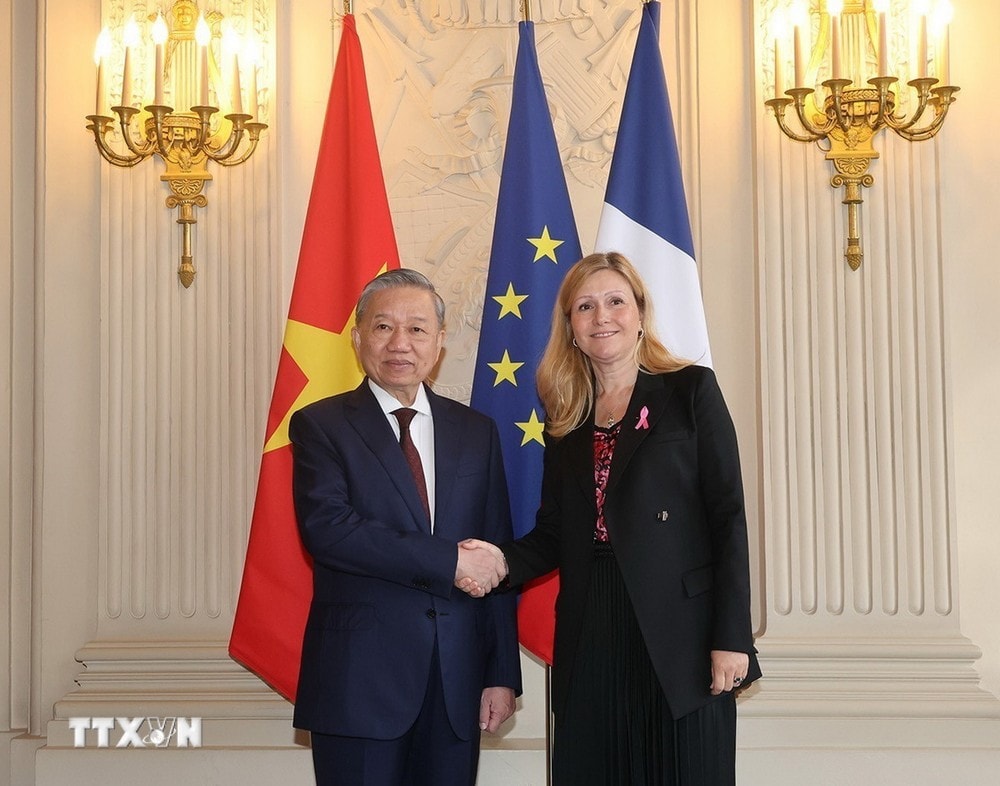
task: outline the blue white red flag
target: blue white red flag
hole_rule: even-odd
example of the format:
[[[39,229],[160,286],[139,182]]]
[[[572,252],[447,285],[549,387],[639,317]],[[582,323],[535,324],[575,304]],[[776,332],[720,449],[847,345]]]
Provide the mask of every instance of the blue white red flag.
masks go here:
[[[674,355],[711,368],[712,360],[672,117],[658,38],[660,2],[645,2],[627,87],[595,248],[596,251],[620,251],[636,266],[652,294],[658,335]]]

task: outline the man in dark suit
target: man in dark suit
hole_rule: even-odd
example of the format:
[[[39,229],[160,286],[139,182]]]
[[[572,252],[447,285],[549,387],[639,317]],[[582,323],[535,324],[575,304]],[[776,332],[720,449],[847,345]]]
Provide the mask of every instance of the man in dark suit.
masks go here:
[[[471,786],[476,780],[480,730],[495,731],[513,712],[515,695],[521,691],[514,597],[497,593],[485,598],[470,597],[453,586],[465,576],[492,589],[506,570],[493,552],[458,545],[471,537],[499,543],[511,538],[510,514],[498,434],[493,420],[451,400],[435,395],[424,383],[439,358],[444,338],[444,304],[426,277],[412,270],[398,269],[381,275],[367,285],[358,302],[352,338],[366,378],[356,390],[308,405],[293,416],[290,428],[294,459],[293,492],[301,535],[314,561],[314,594],[305,633],[294,725],[312,732],[314,766],[319,784]]]

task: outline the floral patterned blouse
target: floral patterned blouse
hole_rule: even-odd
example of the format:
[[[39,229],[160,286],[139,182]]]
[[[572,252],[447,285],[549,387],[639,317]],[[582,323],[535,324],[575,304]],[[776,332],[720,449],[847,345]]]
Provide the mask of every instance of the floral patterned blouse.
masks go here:
[[[594,541],[599,542],[609,542],[605,521],[604,512],[605,493],[616,443],[621,427],[621,420],[611,428],[595,427],[593,448],[594,452],[594,472],[597,515],[595,526]]]

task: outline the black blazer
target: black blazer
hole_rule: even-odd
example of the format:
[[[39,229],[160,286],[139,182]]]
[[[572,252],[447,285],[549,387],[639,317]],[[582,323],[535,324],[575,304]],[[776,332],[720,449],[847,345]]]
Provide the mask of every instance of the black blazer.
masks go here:
[[[504,686],[521,690],[514,598],[496,594],[476,600],[454,587],[458,541],[471,537],[497,542],[513,537],[498,433],[493,420],[461,404],[426,390],[434,419],[435,467],[435,526],[433,535],[410,471],[395,436],[366,380],[356,390],[314,403],[296,412],[289,424],[294,456],[293,491],[298,523],[305,546],[313,558],[314,592],[304,638],[294,726],[329,734],[380,739],[398,738],[412,726],[423,703],[433,650],[438,649],[448,715],[456,734],[464,740],[479,736],[478,717],[482,688]]]
[[[605,522],[643,637],[674,718],[681,717],[712,701],[710,651],[714,649],[747,652],[751,661],[745,685],[760,676],[751,633],[749,565],[744,500],[735,429],[712,370],[691,365],[676,372],[654,375],[640,372],[616,444],[605,496]],[[534,530],[504,547],[512,586],[560,568],[560,593],[557,600],[553,672],[553,709],[558,714],[564,704],[582,623],[593,556],[593,536],[596,516],[592,414],[585,424],[547,446],[541,503]]]

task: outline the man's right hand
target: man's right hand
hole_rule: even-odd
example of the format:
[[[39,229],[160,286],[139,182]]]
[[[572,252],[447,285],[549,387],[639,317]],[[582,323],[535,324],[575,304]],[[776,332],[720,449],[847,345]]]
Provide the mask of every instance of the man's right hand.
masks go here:
[[[499,547],[485,541],[474,539],[468,539],[458,543],[458,559],[455,578],[455,586],[473,597],[483,597],[497,586],[507,575],[506,561]]]

